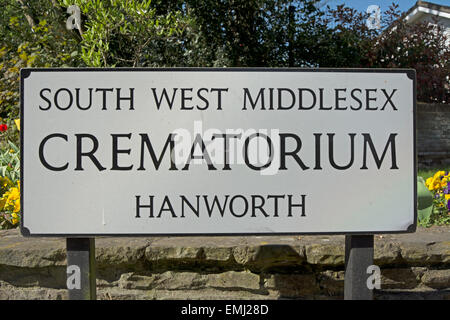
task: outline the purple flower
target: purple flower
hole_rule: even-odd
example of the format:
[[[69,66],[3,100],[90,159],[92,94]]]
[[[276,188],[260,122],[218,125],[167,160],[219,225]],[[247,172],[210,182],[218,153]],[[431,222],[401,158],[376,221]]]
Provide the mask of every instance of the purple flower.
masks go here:
[[[443,191],[444,194],[450,194],[449,185],[447,185],[447,186]]]

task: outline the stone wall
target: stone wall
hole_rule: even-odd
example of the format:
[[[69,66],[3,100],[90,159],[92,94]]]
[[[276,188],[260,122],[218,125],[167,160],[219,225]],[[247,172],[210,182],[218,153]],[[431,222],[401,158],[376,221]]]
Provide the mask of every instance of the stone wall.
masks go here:
[[[446,104],[435,104],[417,103],[417,149],[420,167],[447,165],[450,165],[450,105]]]
[[[254,236],[250,237],[204,237],[96,238],[97,286],[97,299],[342,299],[344,280],[344,236]],[[450,227],[434,227],[429,229],[420,228],[413,234],[375,236],[375,262],[382,270],[382,288],[375,292],[375,299],[450,299]],[[16,230],[0,231],[0,299],[67,299],[65,240],[60,238],[23,238]]]

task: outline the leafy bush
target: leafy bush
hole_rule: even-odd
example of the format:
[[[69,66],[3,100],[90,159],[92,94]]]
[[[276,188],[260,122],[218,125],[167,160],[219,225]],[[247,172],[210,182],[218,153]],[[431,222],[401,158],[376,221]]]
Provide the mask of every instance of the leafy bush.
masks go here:
[[[310,40],[306,47],[309,51],[306,57],[310,64],[320,67],[351,67],[374,68],[412,68],[416,70],[417,80],[417,97],[418,101],[434,103],[450,103],[450,91],[448,79],[450,72],[450,48],[445,28],[434,19],[430,22],[426,21],[410,24],[405,19],[405,13],[401,13],[398,9],[398,5],[392,4],[382,15],[381,30],[369,30],[365,23],[368,16],[342,5],[318,15],[318,19],[314,20],[315,25],[311,26],[311,33]],[[300,46],[300,52],[306,52]]]
[[[3,10],[0,14],[0,32],[2,36],[0,40],[0,118],[17,119],[19,115],[19,72],[21,68],[30,67],[63,67],[79,65],[78,56],[74,55],[79,45],[72,33],[68,32],[61,22],[62,18],[49,1],[39,0],[24,3],[27,9],[17,6],[17,1],[10,1],[0,0],[0,6]]]
[[[12,142],[8,140],[8,147],[0,151],[0,176],[5,177],[12,181],[17,181],[20,177],[20,151],[18,147]]]
[[[448,85],[448,76],[450,73],[450,49],[445,27],[438,24],[437,19],[433,19],[431,23],[427,22],[423,22],[411,24],[406,23],[403,15],[392,13],[396,19],[390,27],[376,39],[369,51],[368,66],[380,68],[415,68],[417,76],[417,97],[418,101],[435,103],[450,103],[450,91]]]
[[[183,46],[183,31],[191,21],[179,11],[174,10],[165,14],[158,14],[156,9],[152,5],[152,1],[124,0],[115,0],[93,1],[74,0],[68,1],[60,0],[61,4],[66,7],[72,4],[78,5],[84,18],[81,46],[82,50],[81,56],[85,65],[93,67],[148,67],[178,65],[183,64],[183,57],[186,52],[182,52]]]

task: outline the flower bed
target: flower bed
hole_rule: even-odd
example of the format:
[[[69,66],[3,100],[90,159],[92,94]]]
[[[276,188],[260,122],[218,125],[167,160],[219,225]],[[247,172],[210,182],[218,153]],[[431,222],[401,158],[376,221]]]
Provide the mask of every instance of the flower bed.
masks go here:
[[[419,215],[419,224],[424,226],[435,225],[450,224],[450,184],[449,186],[450,178],[450,172],[441,171],[437,171],[433,176],[425,180],[425,185],[431,193],[433,198],[432,205],[427,213]]]
[[[12,142],[8,140],[7,142],[2,141],[0,152],[0,229],[8,229],[17,227],[20,222],[20,149]],[[5,134],[8,129],[7,124],[0,124],[0,128],[1,134]],[[20,120],[15,120],[18,129],[20,129]],[[6,138],[6,136],[2,136],[2,138]]]

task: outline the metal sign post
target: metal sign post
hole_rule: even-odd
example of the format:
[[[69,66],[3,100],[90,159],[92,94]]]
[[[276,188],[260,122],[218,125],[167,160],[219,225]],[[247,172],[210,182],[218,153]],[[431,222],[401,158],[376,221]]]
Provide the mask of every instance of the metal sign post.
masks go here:
[[[96,283],[95,250],[95,238],[66,238],[67,254],[67,286],[70,300],[96,300]]]
[[[367,271],[369,266],[373,265],[374,247],[374,239],[373,235],[346,235],[345,242],[345,268],[344,291],[344,300],[373,300],[373,289],[370,289],[367,283],[368,276]]]
[[[70,300],[96,300],[96,279],[95,256],[95,238],[66,238],[67,250],[67,286]],[[369,266],[373,265],[374,245],[374,240],[373,235],[347,235],[345,241],[345,265],[344,300],[373,300],[373,289],[370,289],[367,283],[367,270]]]

